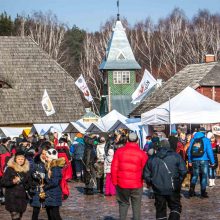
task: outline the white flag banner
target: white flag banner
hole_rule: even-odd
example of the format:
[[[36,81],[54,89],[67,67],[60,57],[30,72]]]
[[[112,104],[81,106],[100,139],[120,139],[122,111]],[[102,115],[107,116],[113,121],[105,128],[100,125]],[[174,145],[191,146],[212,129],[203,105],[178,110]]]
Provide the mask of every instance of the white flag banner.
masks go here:
[[[83,76],[81,74],[80,76],[75,83],[78,88],[83,92],[84,96],[89,102],[93,101],[93,99],[91,95],[90,91],[87,85]]]
[[[150,74],[150,72],[145,69],[145,71],[142,79],[139,85],[135,91],[132,95],[132,101],[131,103],[135,104],[141,101],[147,93],[148,93],[151,88],[157,84],[157,80]]]
[[[46,89],[45,88],[41,103],[44,110],[47,116],[53,115],[55,112],[55,110],[50,99]]]

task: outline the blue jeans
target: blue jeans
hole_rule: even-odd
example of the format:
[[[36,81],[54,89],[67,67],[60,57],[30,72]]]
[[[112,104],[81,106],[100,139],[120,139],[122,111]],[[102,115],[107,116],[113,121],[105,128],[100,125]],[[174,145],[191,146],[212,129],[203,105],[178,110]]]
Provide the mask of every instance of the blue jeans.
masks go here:
[[[211,167],[209,167],[209,179],[215,179],[216,177],[216,169]]]
[[[201,179],[200,178],[201,190],[205,190],[207,185],[208,170],[209,166],[209,161],[199,160],[198,161],[194,161],[192,162],[193,170],[193,175],[191,180],[191,184],[194,185],[196,185],[199,175]]]

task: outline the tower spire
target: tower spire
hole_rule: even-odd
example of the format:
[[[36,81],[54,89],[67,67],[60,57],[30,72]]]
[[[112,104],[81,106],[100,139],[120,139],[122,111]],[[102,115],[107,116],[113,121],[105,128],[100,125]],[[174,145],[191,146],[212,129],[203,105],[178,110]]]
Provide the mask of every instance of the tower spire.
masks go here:
[[[120,20],[119,7],[119,0],[117,0],[117,9],[118,7],[117,20],[119,21]]]

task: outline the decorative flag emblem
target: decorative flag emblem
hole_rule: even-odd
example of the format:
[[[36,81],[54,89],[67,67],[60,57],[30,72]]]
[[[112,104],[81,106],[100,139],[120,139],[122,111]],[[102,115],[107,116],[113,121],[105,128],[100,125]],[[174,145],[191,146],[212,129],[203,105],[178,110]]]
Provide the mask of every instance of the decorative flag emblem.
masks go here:
[[[48,94],[46,88],[44,91],[44,95],[43,95],[41,103],[44,111],[45,111],[46,115],[49,116],[54,114],[55,112],[55,110],[51,101]]]

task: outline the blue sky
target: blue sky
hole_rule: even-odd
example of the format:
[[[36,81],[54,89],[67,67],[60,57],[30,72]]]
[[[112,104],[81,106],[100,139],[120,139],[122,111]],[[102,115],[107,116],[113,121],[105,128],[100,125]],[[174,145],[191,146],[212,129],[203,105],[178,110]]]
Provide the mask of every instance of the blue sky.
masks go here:
[[[46,12],[50,10],[57,15],[58,19],[71,27],[71,26],[75,25],[88,31],[94,31],[99,30],[101,24],[105,22],[109,17],[116,16],[117,12],[116,4],[117,0],[0,0],[0,12],[6,11],[9,14],[14,18],[18,14],[30,14],[34,11],[40,11]],[[138,21],[142,20],[149,16],[155,22],[157,22],[158,18],[165,17],[176,7],[182,8],[189,19],[200,9],[207,9],[213,13],[220,13],[220,0],[149,0],[120,0],[120,12],[121,16],[126,17],[131,25]]]

